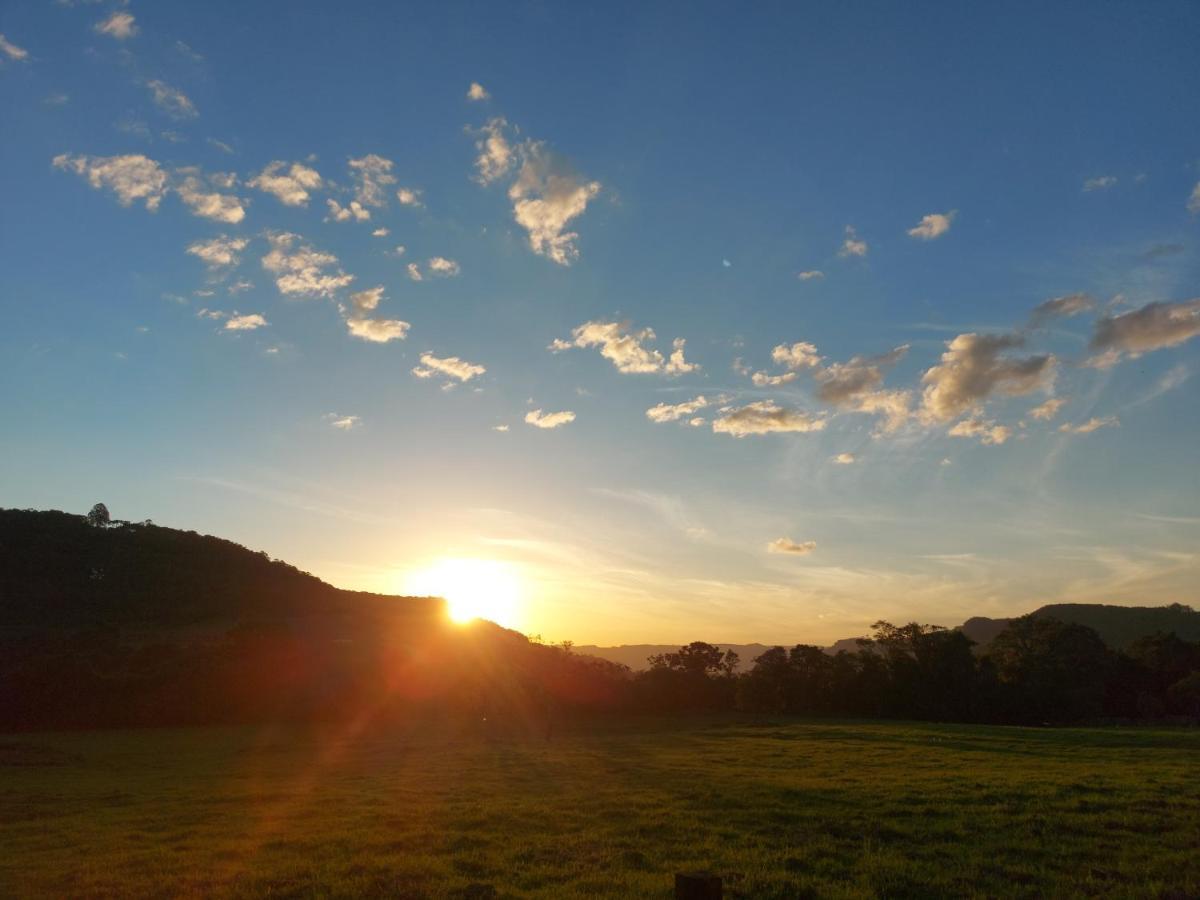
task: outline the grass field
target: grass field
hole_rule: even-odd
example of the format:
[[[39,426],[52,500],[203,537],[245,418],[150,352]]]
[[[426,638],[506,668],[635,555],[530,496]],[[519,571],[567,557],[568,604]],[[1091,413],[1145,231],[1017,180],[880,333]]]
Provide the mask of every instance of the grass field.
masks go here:
[[[0,736],[0,895],[65,897],[153,895],[481,897],[670,897],[675,871],[705,867],[726,876],[727,897],[1085,896],[1200,897],[1200,730],[1050,730],[878,723],[694,721],[564,729],[551,740],[419,731],[350,736],[343,732],[218,729]]]

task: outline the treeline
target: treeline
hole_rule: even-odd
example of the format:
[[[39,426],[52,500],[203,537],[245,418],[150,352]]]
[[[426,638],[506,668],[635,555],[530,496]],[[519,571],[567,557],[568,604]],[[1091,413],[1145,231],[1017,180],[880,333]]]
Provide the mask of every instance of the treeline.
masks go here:
[[[1028,615],[1012,620],[980,655],[962,632],[929,625],[876,623],[872,638],[859,640],[859,651],[831,654],[816,646],[775,647],[758,656],[742,673],[736,654],[699,641],[650,659],[650,669],[631,678],[630,691],[634,706],[648,711],[725,710],[817,716],[847,716],[1021,724],[1180,720],[1200,723],[1200,642],[1186,642],[1170,632],[1140,637],[1124,651],[1110,650],[1092,628],[1039,615]]]

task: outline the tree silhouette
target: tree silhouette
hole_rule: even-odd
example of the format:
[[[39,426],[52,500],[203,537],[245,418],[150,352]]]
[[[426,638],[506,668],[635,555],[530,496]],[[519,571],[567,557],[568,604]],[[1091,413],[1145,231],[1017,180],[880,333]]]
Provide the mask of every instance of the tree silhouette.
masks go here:
[[[97,503],[92,508],[86,517],[87,523],[94,527],[107,527],[110,523],[111,519],[109,511],[104,503]]]

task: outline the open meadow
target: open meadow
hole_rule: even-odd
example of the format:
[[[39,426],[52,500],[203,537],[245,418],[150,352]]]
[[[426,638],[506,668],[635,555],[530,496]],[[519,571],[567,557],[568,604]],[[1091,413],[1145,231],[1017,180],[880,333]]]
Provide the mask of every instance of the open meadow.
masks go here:
[[[669,897],[675,871],[707,868],[725,876],[727,897],[1097,896],[1116,897],[1195,897],[1200,893],[1200,730],[1042,729],[828,721],[692,720],[562,727],[550,738],[424,728],[373,733],[351,730],[187,729],[0,736],[0,891],[3,896],[130,896]]]

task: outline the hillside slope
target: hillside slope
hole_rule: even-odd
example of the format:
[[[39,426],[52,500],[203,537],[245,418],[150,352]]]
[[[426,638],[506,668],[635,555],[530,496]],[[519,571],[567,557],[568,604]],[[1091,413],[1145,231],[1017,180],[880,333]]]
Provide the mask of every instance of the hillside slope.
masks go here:
[[[0,730],[341,719],[381,721],[426,710],[474,719],[503,710],[522,722],[543,717],[560,701],[580,707],[609,704],[626,672],[605,663],[529,642],[524,636],[482,620],[465,627],[451,623],[439,598],[398,597],[343,591],[295,568],[225,540],[147,524],[89,525],[84,517],[58,512],[0,510]]]
[[[239,625],[309,627],[368,627],[380,617],[430,621],[441,616],[445,602],[435,598],[389,597],[341,590],[287,564],[220,538],[143,523],[118,523],[105,527],[90,526],[81,516],[55,511],[0,510],[0,639],[103,628],[154,632]]]

